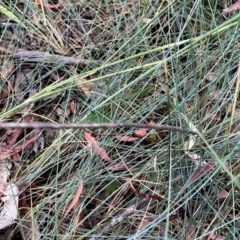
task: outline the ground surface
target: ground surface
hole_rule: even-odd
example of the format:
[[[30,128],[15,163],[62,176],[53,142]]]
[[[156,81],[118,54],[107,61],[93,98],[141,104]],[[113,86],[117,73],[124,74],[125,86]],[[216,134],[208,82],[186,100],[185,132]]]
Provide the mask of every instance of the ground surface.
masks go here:
[[[19,193],[15,200],[17,211],[14,223],[0,231],[3,239],[198,239],[240,239],[239,210],[239,175],[240,139],[239,135],[240,117],[239,87],[240,79],[239,48],[239,16],[238,12],[223,15],[222,10],[230,5],[232,1],[150,1],[146,0],[116,1],[0,1],[0,48],[1,58],[0,101],[0,122],[7,122],[98,123],[129,122],[151,124],[165,124],[197,132],[195,133],[139,128],[107,128],[75,130],[17,129],[0,129],[1,191],[2,210],[6,204],[4,198],[8,186],[15,186]],[[4,223],[0,214],[0,225]]]

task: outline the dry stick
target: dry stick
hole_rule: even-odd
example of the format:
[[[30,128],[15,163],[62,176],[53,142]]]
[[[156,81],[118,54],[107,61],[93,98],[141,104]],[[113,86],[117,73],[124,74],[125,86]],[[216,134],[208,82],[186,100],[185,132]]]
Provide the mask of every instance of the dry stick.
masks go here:
[[[9,54],[14,57],[22,58],[32,62],[47,61],[54,63],[71,64],[85,64],[100,63],[97,61],[91,60],[87,60],[83,58],[79,57],[66,56],[55,54],[51,54],[47,52],[35,51],[30,51],[21,49],[14,51],[10,51],[10,50],[3,47],[0,47],[0,52],[4,52]]]
[[[18,128],[19,129],[85,129],[112,128],[140,128],[153,129],[171,131],[185,132],[189,133],[196,134],[196,132],[192,130],[186,129],[182,129],[184,128],[169,125],[153,124],[130,123],[126,122],[120,123],[64,123],[62,124],[46,122],[0,122],[0,129]]]
[[[127,218],[135,213],[136,209],[138,208],[138,209],[145,205],[149,202],[149,199],[144,199],[135,204],[134,204],[127,208],[121,213],[112,218],[110,221],[105,224],[99,232],[92,234],[89,240],[103,240],[107,238],[101,236],[108,231],[117,224],[122,222]]]

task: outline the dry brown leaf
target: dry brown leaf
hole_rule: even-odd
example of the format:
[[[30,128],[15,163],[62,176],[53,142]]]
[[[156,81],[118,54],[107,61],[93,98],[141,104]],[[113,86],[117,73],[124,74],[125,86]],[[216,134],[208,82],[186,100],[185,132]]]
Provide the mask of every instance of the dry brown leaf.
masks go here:
[[[9,130],[7,133],[9,136],[7,140],[7,145],[14,145],[16,142],[19,136],[22,134],[23,130],[24,129],[20,129],[16,128],[16,129]],[[34,121],[34,116],[30,114],[26,116],[25,115],[24,120],[26,122],[30,122]]]
[[[12,153],[8,152],[1,152],[1,147],[2,147],[0,144],[0,161],[7,159],[9,159],[11,157]]]
[[[183,187],[183,189],[184,189],[204,176],[209,172],[213,170],[213,165],[208,163],[204,163],[203,165],[194,170],[194,171]]]
[[[0,74],[1,78],[5,80],[5,79],[9,79],[8,78],[12,73],[14,70],[15,66],[9,61],[7,64],[3,63],[2,64],[2,68],[0,72]]]
[[[9,97],[9,95],[11,92],[11,90],[9,91],[5,88],[2,87],[0,90],[0,99],[5,99],[8,95]]]
[[[28,146],[29,145],[34,142],[39,138],[42,133],[43,132],[41,132],[36,135],[36,136],[31,138],[27,140],[22,144],[16,145],[18,146],[8,145],[1,145],[0,143],[0,160],[9,159],[12,155],[16,154],[21,151],[27,148]]]
[[[222,200],[226,199],[229,195],[229,192],[225,191],[227,190],[222,190],[219,194],[217,198],[219,201],[221,199]]]
[[[141,138],[145,136],[146,136],[147,132],[147,129],[143,129],[145,128],[134,131],[134,133],[137,137]]]
[[[127,142],[133,142],[139,139],[139,137],[134,137],[123,135],[122,135],[115,136],[116,139],[120,141]]]
[[[25,149],[29,146],[27,145],[29,145],[34,142],[39,138],[42,133],[41,131],[40,133],[36,135],[37,136],[31,138],[27,140],[22,144],[18,145],[17,146],[13,148],[13,152],[15,153]]]
[[[155,121],[151,120],[150,120],[148,124],[151,125],[155,125]]]
[[[8,146],[1,144],[0,144],[0,152],[3,153],[10,152],[12,148],[13,147],[8,145]]]
[[[91,145],[94,152],[100,156],[100,158],[106,161],[111,162],[112,160],[108,155],[105,149],[99,146],[99,145],[95,138],[88,132],[84,132],[84,136],[87,142]]]
[[[69,104],[69,108],[72,114],[76,114],[76,103],[74,99],[72,99]]]
[[[149,216],[147,216],[145,215],[142,220],[137,227],[137,232],[144,228],[145,227],[151,222],[152,222],[153,218]]]
[[[19,161],[20,158],[21,160],[21,155],[19,153],[15,153],[11,155],[11,160],[13,161]],[[16,163],[17,162],[15,162],[15,163]]]
[[[16,142],[19,136],[22,134],[23,130],[24,129],[12,129],[6,133],[8,134],[10,133],[9,137],[7,138],[6,143],[8,145],[14,145]]]
[[[225,238],[215,233],[211,233],[208,238],[208,240],[224,240]]]
[[[223,13],[231,13],[232,12],[240,9],[240,0],[237,1],[237,2],[233,4],[229,7],[223,10]]]
[[[130,136],[122,135],[115,136],[116,139],[120,141],[127,142],[133,142],[145,136],[146,136],[147,132],[147,129],[143,128],[141,129],[135,130],[134,133],[135,136],[134,137]]]
[[[189,180],[190,185],[191,184],[196,181],[198,180],[209,172],[212,171],[213,167],[212,165],[208,163],[204,163],[204,164],[205,165],[201,166],[194,171]]]
[[[79,186],[76,193],[67,209],[62,219],[63,220],[64,220],[70,211],[76,206],[83,191],[83,181],[81,180],[80,179]]]

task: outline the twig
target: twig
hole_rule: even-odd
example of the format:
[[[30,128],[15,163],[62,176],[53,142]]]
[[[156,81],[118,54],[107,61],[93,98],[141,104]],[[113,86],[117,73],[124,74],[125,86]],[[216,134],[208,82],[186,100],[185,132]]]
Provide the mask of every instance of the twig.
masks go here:
[[[85,64],[98,63],[97,61],[91,60],[87,60],[83,58],[79,57],[66,56],[55,54],[51,54],[47,52],[36,51],[32,51],[20,49],[15,51],[11,51],[8,49],[3,48],[5,47],[0,47],[0,51],[3,52],[7,53],[12,56],[15,57],[22,58],[32,62],[47,61],[58,64],[58,63],[65,64]]]
[[[0,129],[18,128],[19,129],[85,129],[112,128],[140,128],[155,129],[159,130],[172,131],[185,132],[195,134],[195,131],[187,129],[184,129],[180,127],[171,126],[171,125],[152,124],[130,123],[126,122],[120,123],[64,123],[62,124],[46,122],[4,122],[0,123]]]
[[[122,222],[128,217],[132,215],[133,215],[137,208],[140,208],[145,205],[149,202],[149,199],[143,199],[137,203],[132,205],[124,210],[123,212],[119,214],[114,217],[102,227],[100,231],[90,236],[89,240],[102,240],[107,238],[101,237],[104,233],[108,231],[117,224]]]

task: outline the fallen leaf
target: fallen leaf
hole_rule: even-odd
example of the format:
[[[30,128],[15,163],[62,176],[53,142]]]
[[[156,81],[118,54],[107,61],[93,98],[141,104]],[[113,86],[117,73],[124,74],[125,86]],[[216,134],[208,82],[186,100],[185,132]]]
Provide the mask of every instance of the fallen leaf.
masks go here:
[[[17,129],[11,129],[8,131],[7,132],[7,133],[9,136],[7,140],[7,145],[14,145],[16,142],[18,138],[22,133],[25,130],[21,129],[15,128]],[[28,114],[28,115],[24,117],[24,121],[27,122],[33,122],[34,120],[34,116],[30,114]]]
[[[42,133],[41,131],[40,133],[36,135],[37,136],[31,138],[27,140],[22,144],[20,144],[14,147],[13,145],[8,145],[8,146],[0,144],[0,160],[3,160],[11,157],[12,155],[17,153],[27,148],[28,146],[29,145],[34,142],[39,138]]]
[[[151,120],[150,120],[148,124],[151,125],[155,125],[155,121]]]
[[[193,161],[196,165],[198,164],[200,159],[201,159],[200,155],[199,155],[195,153],[190,152],[191,148],[192,149],[196,142],[196,136],[192,135],[190,135],[190,137],[189,141],[185,142],[183,147],[185,151],[185,152]]]
[[[27,146],[34,142],[39,138],[42,133],[41,131],[40,133],[39,133],[34,137],[31,138],[27,140],[22,144],[18,145],[17,146],[13,148],[15,154],[16,151],[17,152],[18,152],[27,148]]]
[[[142,137],[146,136],[147,132],[147,130],[143,128],[144,129],[141,129],[134,131],[134,133],[138,138],[142,138]]]
[[[132,142],[136,141],[140,138],[142,138],[146,136],[147,134],[147,129],[143,128],[136,130],[133,132],[133,136],[121,135],[115,136],[116,139],[120,141],[127,142]],[[151,125],[155,125],[155,122],[152,120],[150,120],[148,124]]]
[[[147,132],[147,129],[142,128],[142,129],[135,130],[133,134],[135,136],[131,137],[133,136],[121,135],[115,136],[116,139],[120,141],[127,142],[133,142],[138,140],[138,139],[143,137],[146,136]]]
[[[8,185],[3,197],[1,197],[1,201],[3,202],[3,207],[1,208],[0,215],[0,230],[13,224],[14,224],[15,219],[17,218],[18,210],[18,194],[19,192],[17,186],[13,183]]]
[[[43,135],[39,136],[39,137],[35,142],[33,146],[33,151],[36,153],[38,153],[44,149],[45,145],[45,140]]]
[[[149,216],[147,216],[145,215],[137,227],[137,232],[144,228],[145,227],[151,222],[152,222],[153,218]]]
[[[63,220],[64,220],[70,211],[76,206],[83,191],[83,181],[81,180],[80,179],[79,186],[76,193],[67,209],[62,219]]]
[[[82,78],[80,78],[76,81],[77,85],[82,91],[85,95],[85,96],[89,97],[90,95],[91,90],[92,86],[91,82],[90,84],[89,81],[87,79],[80,77]]]
[[[134,137],[123,135],[122,135],[115,136],[116,139],[120,141],[127,142],[133,142],[139,139],[139,137]]]
[[[5,152],[1,151],[1,149],[3,146],[4,145],[0,145],[0,161],[7,159],[9,159],[11,157],[12,153],[10,152]]]
[[[192,135],[189,140],[190,141],[185,142],[184,145],[184,150],[189,150],[194,146],[196,141],[195,136],[192,137]]]
[[[55,110],[56,114],[59,116],[60,116],[64,115],[64,111],[61,107],[57,107]]]
[[[12,165],[10,161],[6,160],[7,161],[0,161],[0,194],[5,194],[6,189],[8,185],[8,182],[7,182],[10,175],[10,170],[12,167]]]
[[[104,148],[100,147],[98,143],[94,137],[88,132],[84,132],[84,136],[86,140],[92,147],[93,151],[101,157],[101,159],[105,160],[106,161],[111,162],[112,160],[108,155]]]
[[[6,152],[7,152],[11,151],[12,147],[11,145],[5,146],[7,145],[0,144],[0,151],[1,153]]]
[[[76,103],[74,99],[72,99],[69,104],[69,108],[72,114],[76,114]]]
[[[143,18],[142,21],[143,23],[148,24],[153,20],[150,18]]]
[[[225,199],[229,196],[229,192],[225,191],[227,190],[222,190],[219,194],[217,198],[218,200],[222,199],[221,200]]]
[[[204,163],[203,165],[194,170],[194,171],[183,187],[183,189],[187,188],[189,186],[193,183],[195,182],[204,176],[209,172],[213,170],[213,165],[208,163]]]
[[[0,74],[2,80],[3,79],[5,80],[8,79],[9,77],[13,72],[15,67],[13,63],[12,65],[10,61],[8,61],[7,64],[5,62],[1,63],[2,67]]]
[[[24,129],[14,129],[10,130],[11,132],[11,133],[7,139],[6,143],[8,144],[6,145],[11,145],[15,144],[19,136],[22,134],[23,130]]]
[[[225,238],[215,233],[211,233],[208,238],[208,240],[224,240]]]
[[[21,155],[19,153],[15,153],[11,155],[11,159],[15,164],[17,163],[13,161],[19,161],[21,159]]]
[[[195,238],[196,232],[196,228],[192,225],[191,225],[186,234],[186,239],[189,240],[194,240]]]
[[[213,169],[213,166],[210,164],[206,163],[205,162],[203,166],[201,166],[194,171],[189,180],[190,184],[197,181],[198,180],[202,177],[207,173]]]
[[[0,90],[0,99],[2,100],[6,98],[10,95],[12,91],[11,88],[10,88],[7,86],[2,86]]]
[[[240,9],[240,0],[237,1],[237,2],[233,4],[229,7],[224,9],[223,12],[224,13],[231,13],[232,12]]]

